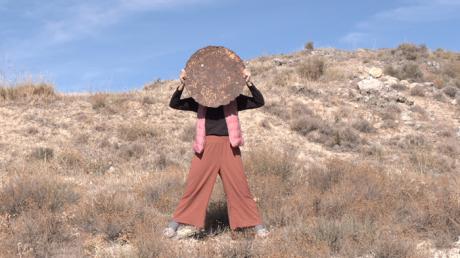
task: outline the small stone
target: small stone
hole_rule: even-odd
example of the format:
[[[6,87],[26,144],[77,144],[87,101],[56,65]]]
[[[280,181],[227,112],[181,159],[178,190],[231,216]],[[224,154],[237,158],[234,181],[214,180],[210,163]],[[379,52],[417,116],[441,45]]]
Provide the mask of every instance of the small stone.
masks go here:
[[[369,74],[373,77],[376,78],[380,78],[383,74],[383,70],[381,68],[373,67],[369,70]]]
[[[361,80],[363,81],[358,82],[358,87],[360,91],[368,92],[373,91],[377,91],[381,90],[384,86],[384,83],[379,80],[372,78],[368,78],[370,79]]]
[[[429,87],[435,86],[434,85],[434,83],[432,82],[424,82],[423,85]]]
[[[109,173],[113,173],[115,170],[116,169],[112,166],[110,166],[110,168],[106,171]]]
[[[283,60],[279,59],[275,59],[272,61],[276,64],[274,65],[281,66],[285,64],[285,62]]]
[[[417,83],[411,83],[407,86],[410,88],[413,88],[418,86],[421,84]]]
[[[401,84],[405,86],[409,86],[410,82],[409,84],[409,81],[405,80],[401,80],[400,83]]]
[[[406,121],[410,121],[413,119],[410,117],[410,113],[408,112],[402,112],[401,115],[401,120]]]

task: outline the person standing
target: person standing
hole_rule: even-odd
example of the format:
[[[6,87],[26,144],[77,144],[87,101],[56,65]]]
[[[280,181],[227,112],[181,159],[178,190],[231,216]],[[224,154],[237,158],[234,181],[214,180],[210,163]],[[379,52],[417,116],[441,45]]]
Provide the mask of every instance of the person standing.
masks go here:
[[[195,101],[192,97],[180,99],[185,85],[186,75],[185,69],[181,71],[180,78],[181,83],[171,97],[169,107],[179,110],[197,112],[196,132],[193,147],[195,154],[192,159],[184,193],[176,208],[168,225],[163,231],[164,236],[171,238],[177,235],[177,230],[180,226],[184,228],[186,233],[182,237],[192,236],[204,227],[206,212],[209,201],[217,175],[221,177],[227,199],[230,229],[254,227],[257,237],[264,238],[268,236],[269,232],[265,227],[253,196],[250,191],[246,175],[245,175],[239,146],[243,145],[244,141],[238,116],[238,111],[257,108],[264,106],[264,99],[261,93],[250,80],[251,73],[245,68],[244,73],[247,85],[253,97],[246,96],[241,94],[228,104],[219,106],[215,108],[203,106]]]

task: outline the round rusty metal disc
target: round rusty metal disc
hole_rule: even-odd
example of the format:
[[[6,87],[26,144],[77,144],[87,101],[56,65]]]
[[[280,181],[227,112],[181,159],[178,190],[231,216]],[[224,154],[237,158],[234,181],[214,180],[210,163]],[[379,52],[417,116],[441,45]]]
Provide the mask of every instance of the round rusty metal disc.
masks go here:
[[[191,95],[195,100],[202,105],[210,107],[216,107],[227,104],[238,96],[243,90],[246,82],[244,76],[243,71],[245,67],[243,60],[232,51],[224,47],[218,46],[209,46],[199,50],[192,55],[188,61],[185,68],[187,76],[185,82],[185,87],[189,90]]]

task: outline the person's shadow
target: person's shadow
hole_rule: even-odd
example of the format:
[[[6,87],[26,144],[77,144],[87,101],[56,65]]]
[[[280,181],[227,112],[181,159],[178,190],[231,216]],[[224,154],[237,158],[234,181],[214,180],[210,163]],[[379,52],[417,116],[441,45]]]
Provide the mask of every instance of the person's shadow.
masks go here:
[[[204,239],[208,237],[213,237],[223,233],[230,229],[229,224],[227,205],[225,200],[218,201],[214,201],[209,204],[206,215],[205,224],[204,230],[200,234],[195,237],[199,239]]]
[[[208,238],[217,236],[226,232],[230,232],[232,240],[241,239],[254,239],[254,232],[246,228],[238,229],[234,231],[230,230],[228,215],[227,204],[225,200],[221,200],[219,201],[215,201],[210,203],[208,207],[205,221],[205,225],[204,230],[195,236],[195,239],[204,240]]]

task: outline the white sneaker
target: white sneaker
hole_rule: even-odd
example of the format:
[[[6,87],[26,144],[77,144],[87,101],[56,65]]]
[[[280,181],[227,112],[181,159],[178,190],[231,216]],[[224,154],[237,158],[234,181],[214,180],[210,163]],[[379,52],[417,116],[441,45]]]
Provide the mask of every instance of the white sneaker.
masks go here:
[[[256,237],[259,238],[265,238],[269,236],[270,232],[265,228],[260,228],[262,229],[257,229],[256,232]]]
[[[195,226],[189,225],[180,225],[177,231],[175,239],[182,239],[186,238],[191,237],[199,233],[199,231]]]
[[[168,238],[172,238],[173,237],[177,234],[175,230],[174,229],[170,227],[166,227],[163,231],[163,235]]]

